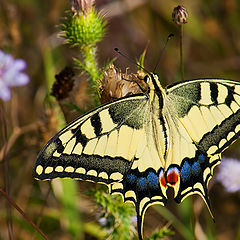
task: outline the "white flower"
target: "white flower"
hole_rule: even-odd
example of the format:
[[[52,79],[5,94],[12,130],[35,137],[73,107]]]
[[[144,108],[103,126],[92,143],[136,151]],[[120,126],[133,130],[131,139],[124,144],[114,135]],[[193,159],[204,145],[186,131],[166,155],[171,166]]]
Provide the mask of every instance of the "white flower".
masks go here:
[[[224,158],[223,157],[222,162],[219,167],[219,171],[216,178],[217,180],[217,181],[221,182],[227,192],[235,192],[240,191],[240,161],[236,160],[237,159]]]

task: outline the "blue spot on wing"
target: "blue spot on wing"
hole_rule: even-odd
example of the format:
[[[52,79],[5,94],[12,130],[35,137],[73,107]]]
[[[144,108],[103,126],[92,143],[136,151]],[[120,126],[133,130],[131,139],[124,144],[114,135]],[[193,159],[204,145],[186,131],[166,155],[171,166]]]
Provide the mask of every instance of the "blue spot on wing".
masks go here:
[[[186,161],[185,161],[181,169],[181,175],[183,182],[185,182],[189,180],[191,176],[191,168],[190,164]]]
[[[153,172],[150,172],[147,176],[148,184],[149,182],[150,187],[154,188],[158,188],[158,179],[157,175]]]
[[[201,153],[198,157],[199,161],[202,163],[206,160],[205,156],[202,154]]]
[[[137,184],[140,189],[146,189],[147,187],[147,179],[145,177],[141,177],[138,179],[138,183]]]
[[[131,184],[135,182],[137,177],[135,177],[137,176],[133,174],[129,174],[127,177],[127,181],[131,183]]]
[[[201,171],[201,167],[199,162],[197,161],[193,163],[192,166],[192,171],[193,175],[197,176],[197,174],[198,176]]]

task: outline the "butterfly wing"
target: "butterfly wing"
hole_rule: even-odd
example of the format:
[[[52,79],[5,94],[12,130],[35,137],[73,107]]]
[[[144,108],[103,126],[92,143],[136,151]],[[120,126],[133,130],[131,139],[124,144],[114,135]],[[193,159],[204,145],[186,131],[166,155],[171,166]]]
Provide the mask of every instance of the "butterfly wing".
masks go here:
[[[125,179],[117,183],[112,184],[110,187],[110,191],[113,195],[115,193],[120,193],[123,197],[125,201],[129,201],[134,203],[136,207],[138,231],[140,240],[142,239],[143,231],[143,222],[145,213],[148,207],[152,205],[157,204],[166,205],[166,188],[159,183],[164,171],[163,169],[162,156],[160,156],[156,146],[154,137],[149,135],[143,134],[138,145],[137,152],[136,152],[134,161]],[[145,122],[144,129],[145,133],[152,128],[150,118]],[[149,113],[145,116],[152,116]]]
[[[120,181],[131,167],[138,144],[138,140],[141,136],[142,132],[144,116],[144,112],[147,102],[145,96],[137,96],[133,97],[127,97],[109,104],[104,105],[88,113],[74,121],[63,129],[50,140],[41,151],[38,156],[33,172],[34,178],[44,180],[56,178],[72,178],[93,181],[108,184]],[[138,117],[136,120],[136,114]]]
[[[166,194],[159,183],[159,179],[163,171],[163,157],[159,154],[152,131],[152,110],[150,100],[144,95],[136,95],[134,96],[126,97],[100,107],[77,119],[63,129],[48,142],[38,155],[36,163],[34,167],[33,174],[36,179],[45,180],[56,178],[71,178],[92,181],[109,185],[110,193],[115,194],[121,194],[124,200],[134,203],[136,207],[139,237],[142,240],[142,230],[144,214],[146,210],[150,205],[158,203],[164,205],[166,201]]]
[[[171,177],[170,173],[174,173],[173,176],[179,176],[179,181],[173,181],[175,193],[175,201],[180,202],[188,196],[196,193],[201,195],[210,210],[210,208],[207,191],[207,185],[213,174],[213,168],[221,162],[221,153],[233,143],[240,136],[240,82],[223,79],[200,79],[182,82],[166,88],[166,102],[168,117],[168,121],[171,122],[170,126],[170,146],[168,156],[166,160],[167,176]]]

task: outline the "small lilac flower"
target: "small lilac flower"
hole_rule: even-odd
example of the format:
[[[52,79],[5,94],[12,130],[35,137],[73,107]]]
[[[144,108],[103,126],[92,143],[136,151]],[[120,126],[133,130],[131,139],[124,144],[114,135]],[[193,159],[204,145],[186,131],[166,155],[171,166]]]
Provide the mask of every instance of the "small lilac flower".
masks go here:
[[[131,219],[133,224],[136,224],[137,222],[137,216],[133,216]]]
[[[104,217],[102,217],[98,219],[99,224],[103,226],[105,226],[107,223],[107,219]]]
[[[2,51],[0,49],[0,98],[5,101],[8,101],[11,97],[10,87],[15,86],[21,86],[27,84],[29,81],[29,76],[24,73],[21,72],[26,68],[26,64],[24,60],[20,59],[14,59],[10,54],[6,54]]]
[[[217,175],[217,181],[221,182],[227,192],[235,192],[240,191],[240,161],[236,160],[237,159],[223,158],[222,162],[219,167],[219,171]]]

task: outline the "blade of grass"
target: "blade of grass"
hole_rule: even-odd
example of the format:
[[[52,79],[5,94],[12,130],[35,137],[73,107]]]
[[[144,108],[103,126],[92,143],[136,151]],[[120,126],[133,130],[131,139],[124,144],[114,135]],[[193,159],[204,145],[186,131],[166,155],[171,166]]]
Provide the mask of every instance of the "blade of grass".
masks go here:
[[[62,205],[61,218],[63,218],[65,223],[68,231],[71,234],[72,238],[70,239],[81,239],[83,231],[83,225],[79,210],[77,204],[79,200],[77,190],[77,186],[78,186],[76,181],[71,179],[57,179],[51,182],[55,195],[59,200],[59,201]]]
[[[194,239],[194,236],[192,232],[187,228],[186,227],[180,220],[165,207],[159,206],[153,206],[156,211],[167,220],[171,222],[172,224],[176,229],[183,237],[186,240],[190,240]]]

